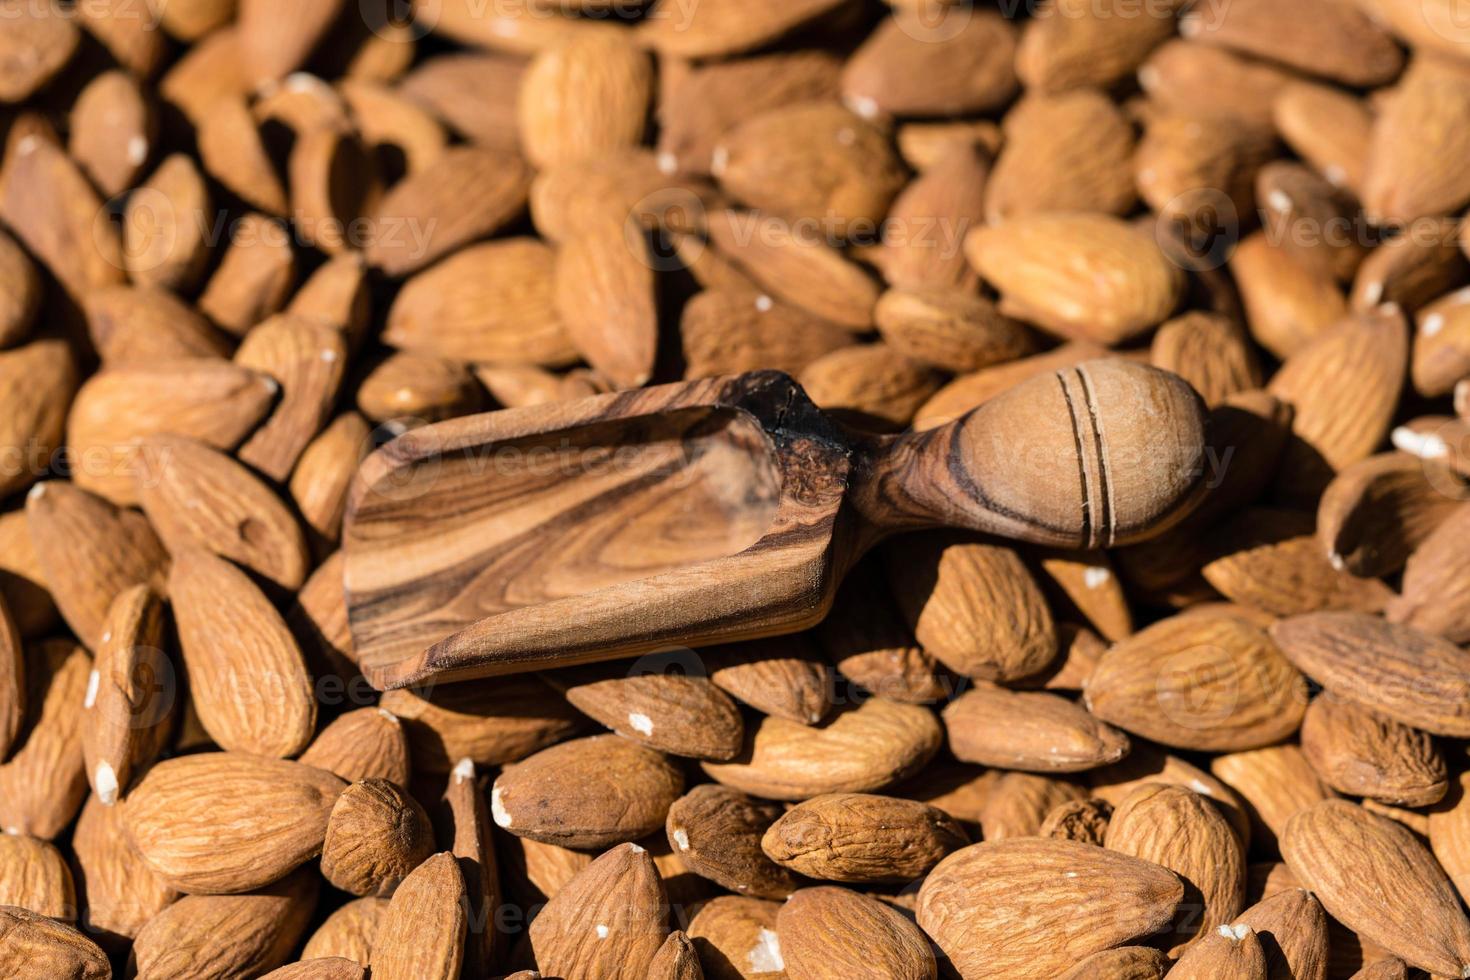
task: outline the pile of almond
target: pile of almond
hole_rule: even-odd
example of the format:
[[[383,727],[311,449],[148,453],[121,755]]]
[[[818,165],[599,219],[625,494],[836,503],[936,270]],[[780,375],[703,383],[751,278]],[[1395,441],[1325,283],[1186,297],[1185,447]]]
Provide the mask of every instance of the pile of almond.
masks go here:
[[[22,980],[491,980],[821,980],[1393,980],[1470,977],[1470,252],[1460,234],[1470,194],[1470,23],[1453,0],[566,0],[0,0],[0,977]],[[785,370],[844,424],[879,433],[936,427],[1033,376],[1106,356],[1145,361],[1187,379],[1210,409],[1209,494],[1182,522],[1140,545],[1075,553],[933,531],[894,538],[863,559],[814,632],[586,667],[379,693],[356,669],[338,547],[353,474],[369,451],[408,429],[455,416],[762,368]]]

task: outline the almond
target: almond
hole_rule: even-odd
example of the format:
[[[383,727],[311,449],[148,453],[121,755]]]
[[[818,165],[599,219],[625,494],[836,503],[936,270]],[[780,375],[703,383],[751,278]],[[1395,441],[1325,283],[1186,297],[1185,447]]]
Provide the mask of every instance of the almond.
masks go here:
[[[265,145],[258,125],[245,99],[240,97],[225,97],[216,101],[198,123],[198,145],[204,170],[228,190],[251,206],[271,215],[283,216],[288,212],[287,191]]]
[[[1417,218],[1452,213],[1470,197],[1470,185],[1460,173],[1442,163],[1464,150],[1460,143],[1464,120],[1470,119],[1470,71],[1456,59],[1426,52],[1413,58],[1374,123],[1363,189],[1363,202],[1366,213],[1377,222],[1410,222]],[[1406,153],[1406,139],[1413,139],[1418,152]]]
[[[77,486],[122,505],[136,504],[137,444],[148,435],[165,432],[194,438],[220,449],[233,449],[264,418],[280,386],[267,377],[217,358],[196,358],[191,360],[120,366],[95,375],[82,385],[71,408],[67,424],[70,451],[87,462],[72,473]]]
[[[1464,975],[1470,968],[1470,925],[1443,870],[1414,835],[1397,824],[1345,801],[1325,801],[1295,815],[1286,826],[1281,849],[1289,867],[1308,885],[1333,917],[1416,967],[1445,976]]]
[[[1381,85],[1392,81],[1402,68],[1403,54],[1393,40],[1362,11],[1351,5],[1340,5],[1327,0],[1312,0],[1286,8],[1264,0],[1245,0],[1211,17],[1203,11],[1186,14],[1180,21],[1181,35],[1203,43],[1217,44],[1356,87]]]
[[[378,927],[390,904],[389,900],[376,898],[363,898],[348,902],[332,913],[308,939],[302,952],[303,958],[344,958],[365,966],[369,965],[372,946]]]
[[[1303,980],[1326,980],[1329,966],[1329,929],[1326,915],[1317,899],[1305,889],[1293,888],[1258,902],[1242,914],[1233,925],[1249,927],[1258,937],[1265,953],[1268,977],[1281,976],[1299,977]]]
[[[641,838],[663,826],[670,805],[682,793],[683,778],[662,755],[614,734],[571,741],[543,750],[501,773],[492,790],[492,810],[497,825],[514,834],[564,846],[591,849]]]
[[[367,778],[385,780],[400,786],[408,784],[410,773],[407,740],[401,724],[390,712],[380,708],[368,707],[344,713],[323,729],[300,757],[301,763],[331,772],[347,782],[354,783]]]
[[[1318,506],[1318,537],[1334,562],[1342,562],[1354,575],[1385,576],[1402,568],[1410,553],[1432,535],[1439,524],[1452,516],[1461,503],[1444,492],[1459,485],[1459,480],[1446,467],[1402,453],[1376,455],[1344,469],[1326,489]]]
[[[433,834],[428,817],[421,805],[403,790],[386,780],[370,777],[343,789],[332,808],[322,847],[322,874],[334,886],[353,895],[390,897],[402,881],[433,853]]]
[[[177,678],[172,660],[163,651],[165,621],[161,596],[145,585],[135,585],[119,593],[109,610],[85,699],[82,732],[87,775],[102,806],[112,806],[131,783],[134,775],[147,768],[163,749],[170,735],[174,716]]]
[[[1284,358],[1303,348],[1342,319],[1347,312],[1347,303],[1338,284],[1329,277],[1304,266],[1282,246],[1274,242],[1262,231],[1243,238],[1230,257],[1229,268],[1240,290],[1252,338],[1276,356]]]
[[[927,939],[910,920],[885,903],[851,890],[833,887],[817,887],[798,890],[781,908],[777,915],[777,932],[786,973],[793,980],[841,975],[859,975],[888,980],[924,980],[938,976],[933,952]]]
[[[1020,772],[1001,772],[983,799],[978,815],[985,840],[994,841],[1018,837],[1037,837],[1048,816],[1060,805],[1085,799],[1088,795],[1080,785],[1059,778]],[[947,804],[935,801],[942,806]]]
[[[651,378],[657,353],[658,331],[654,268],[643,233],[636,225],[607,221],[586,221],[562,246],[557,255],[555,271],[555,310],[566,327],[571,344],[593,367],[607,375],[619,387],[639,387]]]
[[[986,682],[979,682],[969,691],[950,703],[943,713],[951,753],[962,761],[1013,769],[1044,772],[1078,772],[1116,762],[1128,752],[1129,740],[1124,734],[1096,718],[1084,708],[1058,695],[1041,692],[1013,692]]]
[[[702,980],[704,976],[696,950],[692,942],[684,932],[677,931],[671,932],[648,967],[649,980]]]
[[[1267,980],[1267,961],[1262,944],[1249,925],[1221,925],[1185,951],[1168,975],[1179,980],[1205,980],[1209,978],[1229,976],[1243,980]]]
[[[1262,630],[1231,614],[1200,614],[1168,618],[1116,644],[1104,654],[1086,685],[1086,704],[1098,718],[1163,744],[1191,750],[1230,751],[1265,746],[1292,735],[1300,723],[1307,704],[1307,684]]]
[[[311,919],[319,889],[315,875],[303,871],[259,891],[241,895],[187,895],[151,919],[138,935],[133,948],[138,976],[185,976],[209,972],[251,976],[267,972],[288,962]]]
[[[202,724],[216,742],[226,749],[278,757],[294,756],[307,746],[314,732],[317,712],[312,682],[300,650],[280,615],[244,572],[225,560],[198,549],[183,552],[175,561],[169,577],[169,590],[178,624],[183,658],[191,680],[191,695]]]
[[[1232,789],[1209,773],[1178,757],[1165,754],[1147,743],[1136,743],[1128,757],[1110,767],[1091,771],[1087,778],[1096,796],[1117,806],[1140,786],[1151,783],[1160,783],[1184,787],[1208,799],[1225,817],[1242,842],[1249,845],[1251,822],[1246,813],[1246,805]]]
[[[1332,184],[1358,192],[1363,186],[1363,172],[1371,137],[1372,116],[1360,98],[1331,86],[1299,83],[1290,85],[1277,96],[1272,109],[1272,118],[1278,132],[1285,142]]]
[[[41,301],[41,284],[34,265],[24,251],[8,233],[0,232],[0,282],[4,287],[4,299],[0,301],[0,343],[9,346],[23,339],[33,326]]]
[[[1391,602],[1387,610],[1387,619],[1457,642],[1470,642],[1470,567],[1466,567],[1467,555],[1461,545],[1470,523],[1470,508],[1462,505],[1425,538],[1408,560],[1403,577],[1400,597]]]
[[[919,891],[917,923],[935,941],[964,980],[1005,976],[1019,979],[1053,977],[1085,956],[1148,934],[1169,921],[1186,892],[1175,874],[1154,864],[1108,850],[1075,842],[1041,839],[996,841],[977,844],[951,854],[930,873]],[[1016,920],[1029,922],[1029,928],[1018,934],[1013,927]]]
[[[1224,114],[1206,114],[1195,110],[1177,109],[1156,112],[1148,121],[1133,164],[1140,195],[1167,222],[1183,228],[1189,235],[1202,232],[1199,219],[1211,217],[1194,212],[1202,201],[1217,201],[1225,213],[1247,214],[1255,211],[1255,185],[1258,170],[1271,159],[1276,147],[1269,128],[1244,125]]]
[[[1103,846],[1107,830],[1113,811],[1112,805],[1099,798],[1066,802],[1058,805],[1049,812],[1037,832],[1039,837],[1069,840]]]
[[[1023,30],[1015,69],[1027,87],[1053,93],[1088,86],[1107,88],[1132,74],[1154,48],[1173,35],[1175,28],[1174,12],[1180,5],[1171,1],[1145,11],[1131,8],[1118,0],[1105,0],[1101,4],[1087,0],[1046,0]]]
[[[874,312],[877,326],[889,349],[939,369],[956,373],[967,373],[1027,355],[1035,349],[1034,336],[1024,327],[1001,314],[990,301],[959,290],[928,287],[913,289],[891,288],[880,297]]]
[[[852,334],[845,328],[814,317],[798,307],[747,289],[711,288],[698,293],[683,308],[680,324],[686,379],[710,377],[768,368],[794,375],[821,356],[852,343]]]
[[[461,363],[427,355],[400,352],[391,355],[376,366],[362,382],[357,392],[357,407],[370,421],[412,427],[478,411],[483,401],[483,392],[468,369]]]
[[[346,340],[335,326],[287,314],[270,318],[251,329],[236,352],[235,362],[277,381],[282,391],[280,402],[267,420],[243,442],[238,453],[239,459],[277,482],[285,481],[307,445],[329,418],[346,369]]]
[[[1113,102],[1098,91],[1080,89],[1051,95],[1035,94],[1022,101],[1005,119],[1005,143],[986,188],[986,215],[994,222],[1039,212],[1099,212],[1122,215],[1129,211],[1138,197],[1131,171],[1135,142],[1132,126]],[[1063,133],[1074,133],[1074,139],[1063,138]]]
[[[308,960],[282,967],[264,976],[261,980],[361,980],[365,975],[364,968],[359,964],[343,958]]]
[[[347,785],[327,772],[293,762],[228,753],[208,753],[162,761],[141,778],[125,799],[124,818],[129,838],[152,869],[165,883],[194,894],[242,894],[277,880],[320,853],[333,806]]]
[[[86,310],[89,334],[103,360],[110,366],[226,355],[228,348],[222,334],[190,306],[160,286],[112,286],[93,292]]]
[[[135,80],[125,71],[113,70],[97,74],[79,93],[70,113],[68,151],[100,190],[110,197],[126,192],[136,182],[154,141],[157,123],[149,102]]]
[[[1245,853],[1241,842],[1221,813],[1196,792],[1177,786],[1153,784],[1136,788],[1117,807],[1109,823],[1105,840],[1107,848],[1169,868],[1186,884],[1188,916],[1176,923],[1173,956],[1188,956],[1193,949],[1207,942],[1217,928],[1234,920],[1244,906],[1245,878]]]
[[[798,381],[819,407],[849,421],[857,427],[877,431],[890,431],[906,427],[916,411],[940,386],[944,377],[932,368],[897,351],[882,342],[842,348],[823,355],[802,368]]]
[[[1303,722],[1301,737],[1303,751],[1326,783],[1347,795],[1371,797],[1382,802],[1418,807],[1434,803],[1443,797],[1447,786],[1445,762],[1430,735],[1374,713],[1361,705],[1324,694],[1314,700]]]
[[[407,731],[414,769],[421,772],[448,773],[462,758],[471,758],[477,765],[490,766],[513,762],[574,735],[583,725],[582,716],[534,675],[448,685],[418,691],[407,689],[385,692],[379,704],[402,721]]]
[[[1334,795],[1321,781],[1300,749],[1293,743],[1217,756],[1210,764],[1210,772],[1240,796],[1250,817],[1251,838],[1267,848],[1273,847],[1291,817],[1296,813]]]
[[[0,100],[7,102],[21,102],[42,87],[68,63],[77,48],[80,35],[74,21],[62,8],[50,3],[32,5],[13,0],[6,4],[6,16],[11,19],[12,31],[7,32],[4,44],[0,48],[0,60],[6,65],[0,76]]]
[[[529,160],[538,167],[566,163],[640,144],[652,94],[653,76],[648,56],[634,44],[628,31],[601,31],[570,38],[565,42],[542,51],[531,61],[520,83],[518,109],[520,142]]]
[[[873,699],[837,712],[818,727],[810,727],[777,717],[767,717],[747,729],[745,753],[730,763],[702,763],[707,775],[726,785],[769,799],[800,800],[831,792],[867,792],[887,786],[919,770],[941,745],[939,725],[927,708]]]
[[[502,898],[500,878],[492,834],[491,818],[480,781],[476,778],[474,762],[463,759],[452,773],[442,801],[441,811],[452,831],[451,850],[459,865],[466,887],[466,914],[468,927],[464,963],[466,971],[485,967],[496,958],[500,927],[497,921]]]
[[[1162,952],[1148,947],[1136,946],[1125,946],[1110,950],[1106,950],[1087,957],[1058,978],[1058,980],[1162,980],[1170,965],[1170,961]]]
[[[1024,215],[997,227],[977,229],[966,238],[965,251],[972,265],[1004,294],[1003,311],[1068,338],[1114,344],[1130,338],[1166,319],[1178,301],[1182,280],[1179,270],[1170,264],[1152,241],[1117,218],[1097,214],[1057,213]]]
[[[706,648],[701,654],[714,685],[765,714],[806,725],[818,724],[832,707],[832,688],[829,667],[807,634],[790,635]]]
[[[786,898],[800,885],[800,878],[774,861],[762,850],[762,837],[783,812],[778,804],[759,801],[735,790],[713,783],[695,787],[671,805],[666,821],[666,830],[671,846],[685,868],[731,891],[756,897],[777,900]]]
[[[327,550],[338,543],[350,485],[359,464],[373,448],[372,434],[366,421],[358,412],[348,411],[337,416],[305,447],[291,474],[289,485],[291,497],[300,513],[315,551]]]
[[[7,756],[21,732],[26,715],[27,703],[26,653],[14,619],[4,601],[0,599],[0,757]]]
[[[178,893],[155,875],[134,849],[126,835],[121,807],[105,806],[94,794],[83,808],[72,837],[78,888],[84,900],[86,927],[103,943],[111,945],[131,941],[148,922],[178,899]]]
[[[0,839],[0,906],[22,908],[64,922],[75,921],[78,914],[77,901],[71,872],[61,852],[48,842],[24,836],[6,835]]]
[[[113,973],[106,955],[89,939],[73,928],[43,915],[19,908],[0,906],[0,928],[6,939],[0,946],[0,966],[17,976],[33,971],[41,971],[57,980],[109,980]]]
[[[666,937],[667,898],[651,857],[638,844],[624,843],[604,853],[574,877],[560,893],[548,903],[530,927],[529,934],[538,967],[551,976],[604,976],[615,978],[643,977]]]
[[[640,29],[640,41],[662,54],[695,59],[735,54],[761,47],[839,6],[839,0],[797,0],[793,2],[762,0],[754,4],[733,0],[713,0],[691,16],[678,12],[671,0],[661,0],[653,5]]]
[[[77,378],[72,356],[65,343],[59,340],[39,340],[8,351],[0,351],[0,405],[5,409],[0,426],[0,451],[5,454],[5,463],[0,469],[0,492],[10,494],[30,486],[47,468],[61,445],[68,407],[77,387]]]
[[[636,673],[628,676],[623,665],[551,674],[548,682],[561,688],[569,703],[620,735],[657,750],[680,756],[727,760],[739,753],[743,738],[743,722],[735,703],[707,679],[675,673]]]
[[[1298,76],[1275,66],[1197,42],[1177,39],[1168,41],[1153,50],[1137,72],[1139,85],[1147,96],[1165,109],[1228,116],[1259,130],[1270,127],[1273,100],[1284,88],[1298,80]]]
[[[946,691],[936,660],[918,645],[902,621],[877,561],[864,561],[846,577],[835,599],[832,611],[815,632],[823,649],[843,677],[880,696],[904,703],[928,703],[939,699]]]
[[[1150,361],[1154,366],[1177,374],[1190,383],[1210,407],[1217,407],[1229,395],[1260,388],[1261,370],[1255,353],[1239,326],[1229,318],[1216,314],[1192,312],[1163,323],[1155,334],[1150,349]]]
[[[761,847],[773,861],[810,878],[854,883],[905,882],[920,879],[949,852],[968,845],[969,837],[955,820],[936,807],[900,798],[859,794],[838,793],[814,797],[788,810],[765,831]]]
[[[26,672],[30,727],[0,770],[0,825],[8,833],[53,840],[73,821],[87,793],[79,704],[83,702],[92,663],[85,650],[68,640],[45,640],[27,650]]]
[[[248,214],[232,225],[230,243],[199,299],[198,306],[217,326],[234,335],[242,335],[259,322],[282,309],[295,282],[296,266],[289,236],[282,226],[265,215]]]
[[[874,261],[890,286],[913,289],[922,288],[959,289],[970,295],[979,278],[964,258],[963,243],[967,232],[983,220],[986,188],[991,168],[990,155],[974,142],[958,141],[898,193],[890,207],[882,231],[881,249],[874,254]]]
[[[307,563],[306,545],[298,522],[269,487],[229,456],[197,440],[179,436],[153,435],[141,442],[137,495],[146,514],[170,553],[179,554],[196,547],[235,562],[286,589],[298,589],[306,577]]]
[[[1014,25],[989,11],[968,12],[959,26],[930,24],[923,16],[897,10],[871,33],[863,44],[848,60],[842,72],[842,96],[845,103],[863,116],[950,116],[983,113],[1005,106],[1018,88],[1013,64],[1016,41]]]

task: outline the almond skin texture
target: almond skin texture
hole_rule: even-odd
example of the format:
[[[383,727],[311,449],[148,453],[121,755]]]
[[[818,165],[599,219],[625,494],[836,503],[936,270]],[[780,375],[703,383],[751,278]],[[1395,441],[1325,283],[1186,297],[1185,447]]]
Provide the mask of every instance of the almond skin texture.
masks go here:
[[[1006,682],[1037,673],[1055,658],[1057,651],[1055,625],[1043,594],[1015,551],[1003,546],[976,542],[948,534],[919,534],[897,541],[885,556],[891,588],[920,645],[949,668],[965,676]]]
[[[1458,60],[1427,54],[1415,57],[1373,125],[1363,196],[1364,209],[1377,220],[1408,222],[1421,217],[1452,213],[1470,197],[1470,182],[1446,161],[1465,151],[1464,121],[1470,118],[1470,71]],[[1422,154],[1408,151],[1409,138]]]
[[[1201,614],[1168,618],[1118,643],[1104,654],[1086,685],[1086,704],[1096,716],[1126,730],[1167,745],[1190,750],[1232,751],[1269,745],[1293,734],[1299,725],[1307,703],[1306,683],[1261,629],[1231,614]]]
[[[366,967],[370,961],[372,946],[379,924],[389,908],[389,899],[363,898],[348,902],[330,915],[307,940],[302,952],[303,959],[344,957]]]
[[[542,910],[528,930],[538,967],[548,976],[592,976],[613,978],[642,979],[666,938],[667,899],[651,855],[637,844],[625,843],[605,852],[574,877]]]
[[[5,906],[0,908],[0,968],[12,976],[38,975],[42,973],[57,980],[111,980],[112,971],[106,955],[89,939],[73,928],[43,915],[21,908]]]
[[[844,103],[865,117],[966,115],[994,110],[1010,100],[1017,87],[1013,63],[1015,44],[1015,26],[989,11],[974,11],[956,31],[948,25],[932,31],[922,17],[897,9],[849,59],[842,72],[841,86]]]
[[[685,867],[733,892],[771,900],[786,899],[801,883],[800,877],[771,859],[762,848],[762,837],[783,813],[780,804],[758,800],[736,790],[716,784],[703,784],[692,789],[670,807],[665,827],[671,848]]]
[[[1114,763],[1126,755],[1130,744],[1126,735],[1092,715],[1087,709],[1060,696],[1043,692],[1015,692],[984,682],[980,682],[944,708],[943,715],[951,753],[959,760],[1010,769],[1044,772],[1078,772]]]
[[[1182,881],[1171,872],[1152,863],[1075,841],[1037,840],[996,841],[973,845],[949,856],[930,873],[919,890],[917,922],[948,957],[963,980],[1052,978],[1088,955],[1150,933],[1168,922],[1186,893]],[[1030,925],[1018,934],[1013,925],[1020,920]]]
[[[1290,818],[1299,811],[1334,796],[1333,792],[1322,782],[1298,746],[1290,742],[1280,745],[1217,756],[1210,763],[1210,772],[1243,799],[1243,805],[1250,816],[1250,838],[1268,848],[1275,844]]]
[[[6,835],[0,842],[0,906],[20,907],[66,922],[75,921],[78,912],[72,875],[62,854],[52,844],[29,837]]]
[[[75,817],[87,793],[81,715],[76,706],[84,702],[92,662],[83,648],[68,640],[45,640],[28,647],[25,669],[30,726],[4,765],[0,765],[0,825],[10,832],[48,840],[56,838]]]
[[[129,838],[153,871],[166,883],[191,894],[237,894],[251,891],[278,880],[320,852],[332,809],[346,784],[329,773],[296,763],[229,753],[206,753],[159,762],[139,781],[124,802],[124,820]]]
[[[966,373],[1032,353],[1035,343],[1032,334],[1021,325],[1000,314],[991,302],[962,290],[937,287],[890,289],[880,297],[875,313],[878,329],[890,348],[918,361],[951,372]]]
[[[1301,735],[1302,750],[1326,784],[1346,795],[1370,797],[1384,803],[1413,807],[1429,806],[1443,798],[1448,787],[1446,762],[1432,736],[1377,714],[1356,703],[1323,694],[1313,701],[1303,720]]]
[[[1120,803],[1108,825],[1106,847],[1171,869],[1186,883],[1186,908],[1199,901],[1202,907],[1177,925],[1177,942],[1170,954],[1177,957],[1186,949],[1205,941],[1218,926],[1232,922],[1244,906],[1245,878],[1245,855],[1240,842],[1223,816],[1200,795],[1182,787],[1153,784],[1138,788]]]
[[[785,867],[812,878],[853,883],[904,882],[918,879],[950,852],[969,844],[969,837],[957,822],[939,809],[913,800],[862,794],[828,794],[800,803],[780,817],[764,834],[761,847],[769,857]]]
[[[1285,656],[1330,692],[1356,702],[1404,724],[1446,737],[1470,737],[1470,654],[1439,638],[1364,613],[1312,613],[1280,621],[1270,632]]]
[[[1432,973],[1451,977],[1464,976],[1470,968],[1470,924],[1445,873],[1415,836],[1400,825],[1346,801],[1323,801],[1295,815],[1287,825],[1282,841],[1282,853],[1294,874],[1312,891],[1335,919],[1411,964]]]
[[[1110,767],[1090,772],[1087,777],[1095,796],[1117,806],[1140,786],[1151,783],[1162,783],[1184,787],[1203,796],[1224,815],[1243,844],[1250,843],[1251,823],[1242,800],[1231,788],[1210,773],[1176,756],[1167,755],[1149,743],[1139,742],[1123,761]]]
[[[796,634],[708,648],[701,653],[712,683],[732,696],[766,714],[807,725],[819,723],[831,709],[831,671],[808,635]]]
[[[671,804],[682,793],[683,778],[662,755],[619,736],[607,735],[569,741],[538,753],[503,772],[492,789],[492,811],[497,825],[511,833],[560,846],[593,849],[644,837],[662,827]]]
[[[994,841],[1017,837],[1037,837],[1047,818],[1060,805],[1085,799],[1088,793],[1081,786],[1061,778],[1021,772],[1001,772],[989,790],[980,806],[978,820],[982,827],[984,840]]]
[[[1070,339],[1083,339],[1111,345],[1129,339],[1166,319],[1178,302],[1182,281],[1179,270],[1166,259],[1152,239],[1117,218],[1074,212],[1023,216],[999,226],[974,230],[966,239],[965,252],[972,265],[1003,294],[1002,311]]]
[[[1234,924],[1248,926],[1261,940],[1266,956],[1268,977],[1286,976],[1303,980],[1325,980],[1328,974],[1329,938],[1327,917],[1319,901],[1305,889],[1292,888],[1265,898],[1241,914]]]
[[[433,853],[433,832],[427,815],[420,804],[403,790],[386,780],[369,778],[348,786],[336,800],[326,828],[322,857],[322,873],[333,885],[355,896],[390,897],[403,879]]]
[[[542,167],[596,157],[614,150],[638,145],[643,134],[653,82],[649,56],[635,46],[623,31],[588,33],[540,53],[528,67],[520,83],[518,113],[521,146],[533,164]]]
[[[1164,953],[1148,947],[1126,946],[1093,954],[1060,976],[1057,980],[1161,980],[1170,967],[1170,961]]]
[[[653,673],[624,676],[594,669],[583,674],[574,673],[569,677],[553,676],[553,684],[571,682],[563,692],[571,704],[622,736],[669,754],[726,761],[738,753],[743,739],[743,723],[738,709],[732,700],[707,679],[671,673]],[[620,666],[617,673],[626,673]]]
[[[793,980],[819,980],[826,977],[861,976],[891,980],[931,980],[937,976],[937,966],[928,940],[910,920],[888,905],[860,893],[836,887],[803,888],[788,900],[777,915],[777,928],[786,974]]]
[[[382,708],[368,707],[345,713],[323,728],[298,760],[304,764],[329,771],[350,784],[371,777],[403,786],[409,785],[410,763],[407,740],[402,724],[394,715]]]
[[[169,589],[178,625],[184,661],[192,681],[191,694],[205,729],[225,749],[283,758],[300,753],[310,741],[316,725],[316,704],[311,679],[299,648],[280,615],[245,573],[227,561],[193,548],[177,557],[170,574]]]
[[[443,851],[425,861],[402,882],[382,918],[374,940],[371,959],[376,980],[452,980],[459,976],[464,954],[466,925],[465,904],[466,892],[460,870],[452,854]]]
[[[928,708],[874,699],[836,713],[819,726],[810,727],[771,716],[748,728],[744,754],[730,763],[702,763],[705,772],[718,782],[767,799],[801,800],[832,792],[872,792],[920,770],[939,748],[942,740],[939,724]]]
[[[154,917],[176,901],[180,894],[159,879],[137,853],[126,834],[121,806],[103,806],[94,794],[83,808],[72,837],[77,886],[86,903],[85,922],[100,943],[110,946],[129,942]]]
[[[1176,980],[1208,980],[1219,977],[1230,977],[1242,980],[1267,980],[1267,960],[1261,943],[1249,926],[1221,925],[1186,950],[1168,975]]]

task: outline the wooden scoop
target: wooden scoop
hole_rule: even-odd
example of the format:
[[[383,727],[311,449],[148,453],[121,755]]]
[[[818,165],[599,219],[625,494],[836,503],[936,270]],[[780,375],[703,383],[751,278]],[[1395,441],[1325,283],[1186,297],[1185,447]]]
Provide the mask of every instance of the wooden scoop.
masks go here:
[[[1048,545],[1097,548],[1130,542],[1162,530],[1187,512],[1203,488],[1204,409],[1191,387],[1172,374],[1118,359],[1089,362],[1023,383],[946,426],[885,438],[849,432],[816,408],[792,379],[775,371],[691,382],[455,419],[408,432],[365,459],[353,490],[344,527],[345,581],[352,638],[363,674],[381,689],[579,664],[669,648],[740,640],[807,629],[822,619],[845,571],[873,543],[895,531],[948,525]]]

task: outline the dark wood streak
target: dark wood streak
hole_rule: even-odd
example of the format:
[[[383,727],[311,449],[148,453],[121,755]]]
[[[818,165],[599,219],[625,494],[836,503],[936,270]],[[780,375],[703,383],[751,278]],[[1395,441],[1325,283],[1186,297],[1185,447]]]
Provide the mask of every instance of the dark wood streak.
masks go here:
[[[1073,435],[1079,465],[1080,497],[1081,503],[1080,526],[1081,536],[1090,543],[1095,539],[1092,525],[1092,512],[1090,491],[1085,463],[1085,453],[1081,425],[1076,405],[1069,389],[1065,372],[1059,371],[1055,375],[1070,415]]]
[[[1093,438],[1096,457],[1097,488],[1101,506],[1101,518],[1092,535],[1095,547],[1110,547],[1113,542],[1114,530],[1112,492],[1109,461],[1103,438],[1102,424],[1099,418],[1091,380],[1083,364],[1074,368],[1079,379],[1088,412],[1089,424]]]

